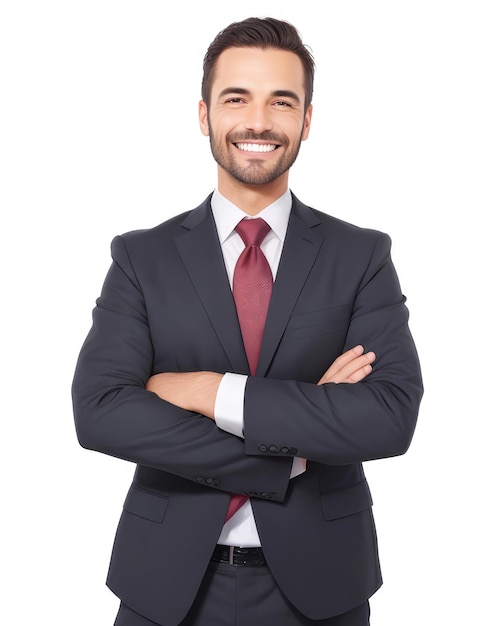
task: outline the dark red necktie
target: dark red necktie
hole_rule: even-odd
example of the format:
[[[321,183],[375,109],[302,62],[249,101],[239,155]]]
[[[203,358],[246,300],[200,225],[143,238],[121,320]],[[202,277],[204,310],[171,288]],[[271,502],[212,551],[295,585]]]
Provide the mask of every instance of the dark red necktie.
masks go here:
[[[235,267],[233,279],[233,293],[244,345],[251,375],[255,375],[259,358],[261,343],[271,295],[273,282],[271,269],[260,245],[271,228],[263,219],[243,219],[235,229],[242,239],[246,247],[240,255]],[[226,522],[248,500],[247,496],[233,493],[227,513]]]

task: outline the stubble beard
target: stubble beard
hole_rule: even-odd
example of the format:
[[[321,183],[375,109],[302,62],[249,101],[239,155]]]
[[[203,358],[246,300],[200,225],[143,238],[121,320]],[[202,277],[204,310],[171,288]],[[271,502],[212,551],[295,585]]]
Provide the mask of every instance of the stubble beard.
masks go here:
[[[221,140],[217,140],[211,129],[209,137],[211,149],[213,157],[219,166],[237,181],[247,185],[265,185],[275,180],[291,168],[298,156],[302,140],[300,136],[297,143],[290,146],[287,137],[265,133],[257,135],[253,133],[246,133],[241,136],[226,135],[225,144]],[[253,141],[271,141],[286,148],[283,155],[272,163],[267,163],[262,160],[254,158],[249,160],[249,165],[241,166],[235,155],[236,148],[233,143]]]

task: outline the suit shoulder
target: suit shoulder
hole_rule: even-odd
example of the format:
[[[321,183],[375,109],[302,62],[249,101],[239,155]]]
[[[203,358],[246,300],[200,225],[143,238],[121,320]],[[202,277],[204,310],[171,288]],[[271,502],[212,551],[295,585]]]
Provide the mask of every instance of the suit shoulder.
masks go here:
[[[127,245],[144,245],[150,241],[160,239],[158,238],[175,236],[175,231],[180,231],[182,223],[185,219],[192,211],[186,211],[186,212],[176,215],[157,225],[149,228],[137,229],[125,232],[117,236],[124,240]]]
[[[390,238],[388,234],[379,230],[368,227],[364,227],[341,219],[312,208],[311,209],[318,217],[324,228],[330,232],[349,237],[371,240],[375,240],[381,238],[386,238],[390,241]]]
[[[115,237],[113,241],[113,246],[116,241],[121,241],[129,250],[146,248],[150,249],[153,246],[158,246],[167,242],[171,242],[179,235],[184,233],[194,224],[199,222],[206,218],[210,214],[210,201],[211,195],[209,195],[200,205],[193,209],[177,214],[154,227],[129,231]]]

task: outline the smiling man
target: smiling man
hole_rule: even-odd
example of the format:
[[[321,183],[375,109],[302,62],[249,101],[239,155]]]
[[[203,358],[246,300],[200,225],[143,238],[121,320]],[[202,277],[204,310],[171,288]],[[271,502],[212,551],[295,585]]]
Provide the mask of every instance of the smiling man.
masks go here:
[[[199,121],[218,166],[217,188],[200,206],[150,230],[131,232],[113,239],[113,262],[94,310],[92,328],[81,350],[73,384],[74,413],[80,445],[136,463],[136,470],[120,520],[107,583],[121,601],[115,626],[289,626],[293,625],[368,626],[370,596],[382,585],[370,494],[361,462],[403,454],[410,445],[423,392],[417,353],[408,326],[408,312],[390,256],[390,240],[386,234],[353,226],[304,205],[289,189],[288,174],[311,127],[314,61],[292,24],[269,18],[250,18],[220,31],[205,55]]]
[[[298,155],[301,141],[308,137],[312,107],[306,103],[302,63],[297,55],[288,51],[269,48],[229,48],[218,57],[210,92],[200,104],[200,117],[202,132],[210,137],[213,156],[218,164],[219,188],[232,185],[233,180],[244,185],[271,185],[274,200],[287,189],[288,172]]]

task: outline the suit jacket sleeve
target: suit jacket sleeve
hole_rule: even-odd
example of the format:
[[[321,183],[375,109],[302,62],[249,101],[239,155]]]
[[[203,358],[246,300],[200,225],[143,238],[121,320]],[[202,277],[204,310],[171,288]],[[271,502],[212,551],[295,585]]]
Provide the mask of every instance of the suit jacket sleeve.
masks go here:
[[[268,378],[249,378],[246,389],[244,433],[247,454],[276,456],[281,449],[289,449],[291,454],[321,463],[338,465],[403,454],[409,447],[415,426],[423,390],[417,353],[408,326],[408,312],[390,256],[390,238],[378,232],[368,260],[351,258],[350,263],[365,263],[365,270],[356,288],[346,337],[345,350],[360,344],[377,354],[373,372],[358,384],[326,384],[321,386],[296,380],[279,380]]]
[[[143,293],[122,238],[117,236],[112,245],[113,263],[106,278],[101,294],[93,313],[93,324],[80,353],[73,382],[73,407],[78,438],[81,446],[150,467],[163,470],[215,489],[242,493],[269,492],[274,500],[283,500],[289,481],[291,458],[277,458],[247,457],[242,440],[217,428],[212,420],[183,410],[164,401],[154,394],[145,390],[146,381],[152,375],[153,349]]]

